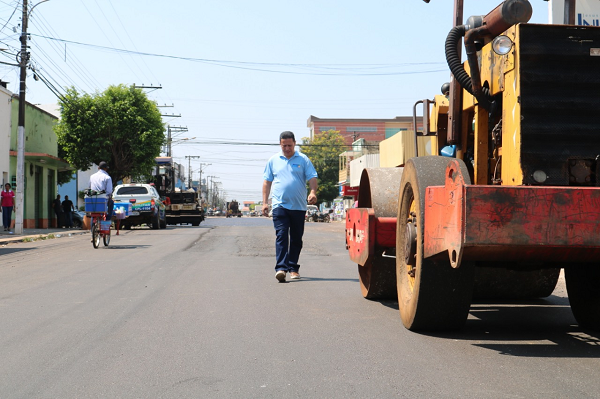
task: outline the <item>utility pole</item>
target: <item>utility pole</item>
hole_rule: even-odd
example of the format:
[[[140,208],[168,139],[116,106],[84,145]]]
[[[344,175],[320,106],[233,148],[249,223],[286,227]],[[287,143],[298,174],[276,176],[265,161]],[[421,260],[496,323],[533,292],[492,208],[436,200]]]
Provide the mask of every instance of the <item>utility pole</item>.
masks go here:
[[[213,201],[214,202],[216,207],[221,208],[220,204],[219,203],[219,192],[218,185],[222,182],[217,181],[213,181],[214,186]]]
[[[173,114],[161,114],[161,117],[181,117],[181,114],[177,115]],[[166,105],[157,105],[157,108],[165,108],[165,107],[169,108],[173,108],[174,106],[173,104],[171,105],[170,106],[165,104]],[[135,86],[133,87],[142,88],[147,88],[149,87]],[[160,88],[162,88],[161,86]]]
[[[167,138],[166,153],[167,157],[171,157],[171,129],[170,125],[167,125]]]
[[[209,163],[200,163],[200,167],[199,172],[200,173],[199,178],[199,183],[200,197],[202,197],[202,172],[205,167],[212,165]],[[208,198],[208,185],[207,187],[207,200]],[[203,167],[204,165],[204,168]]]
[[[208,198],[209,202],[214,209],[214,178],[217,176],[208,176],[206,177],[211,179],[210,184],[210,190],[208,194]]]
[[[20,38],[21,44],[21,51],[19,52],[20,80],[18,118],[17,151],[16,191],[15,224],[15,234],[23,234],[24,200],[24,177],[25,155],[25,116],[26,102],[25,98],[26,88],[26,71],[29,58],[29,53],[27,49],[28,4],[27,0],[23,0],[22,19],[22,30]]]
[[[213,188],[212,187],[212,180],[213,176],[207,176],[207,200],[211,207],[213,207],[211,196]],[[210,179],[210,183],[209,184],[208,179]]]
[[[171,157],[172,155],[172,133],[179,132],[187,132],[188,128],[187,127],[179,126],[172,126],[168,125],[167,128],[167,146],[166,150],[167,156]]]
[[[133,86],[134,88],[143,89],[150,89],[150,92],[153,91],[160,89],[162,89],[162,86],[152,86],[154,85],[147,86],[143,84],[141,85],[136,85],[134,82]]]
[[[201,158],[199,157],[201,156],[186,156],[184,157],[188,159],[188,188],[192,188],[192,179],[191,160],[192,158],[197,159]]]

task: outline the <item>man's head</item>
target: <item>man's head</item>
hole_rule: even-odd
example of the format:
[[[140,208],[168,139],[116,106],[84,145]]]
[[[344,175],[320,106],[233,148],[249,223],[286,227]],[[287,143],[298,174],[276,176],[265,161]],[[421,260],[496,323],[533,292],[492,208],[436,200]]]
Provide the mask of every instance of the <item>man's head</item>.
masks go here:
[[[60,199],[61,196],[59,195],[58,194],[56,198],[59,199]]]
[[[65,195],[65,200],[68,200],[68,195]]]
[[[101,161],[98,166],[98,168],[106,171],[108,169],[108,165],[107,162],[103,161]]]
[[[295,147],[296,143],[294,134],[290,131],[285,131],[280,134],[280,145],[283,153],[285,157],[289,159],[294,155],[295,151]]]

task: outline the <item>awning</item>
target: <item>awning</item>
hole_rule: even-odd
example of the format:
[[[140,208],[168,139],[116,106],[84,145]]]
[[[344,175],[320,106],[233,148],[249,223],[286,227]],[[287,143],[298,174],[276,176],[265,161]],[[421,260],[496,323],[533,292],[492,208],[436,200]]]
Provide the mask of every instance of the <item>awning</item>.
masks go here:
[[[77,170],[73,167],[71,167],[69,163],[64,160],[52,155],[44,153],[25,152],[25,161],[35,164],[42,164],[52,169],[56,169],[58,171]],[[17,151],[10,150],[8,154],[12,157],[17,157]]]

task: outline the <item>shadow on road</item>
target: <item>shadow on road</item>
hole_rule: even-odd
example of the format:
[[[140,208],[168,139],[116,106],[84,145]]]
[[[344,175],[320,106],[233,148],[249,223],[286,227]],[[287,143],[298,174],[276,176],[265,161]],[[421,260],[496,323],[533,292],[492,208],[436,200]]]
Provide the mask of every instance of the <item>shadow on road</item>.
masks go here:
[[[107,247],[104,247],[104,249],[110,249],[108,250],[117,249],[135,249],[149,247],[152,245],[112,245],[112,244]]]
[[[475,301],[471,306],[468,319],[463,329],[451,332],[427,333],[419,333],[427,336],[471,342],[475,346],[492,350],[502,355],[523,357],[586,358],[600,358],[600,332],[587,330],[579,327],[572,314],[567,298],[552,296],[546,299],[540,299],[525,301],[509,301],[491,302]],[[398,310],[398,302],[394,300],[380,300],[381,305]]]
[[[0,248],[0,256],[5,255],[26,251],[38,249],[37,247],[25,248],[18,248],[14,247],[16,248]]]
[[[552,296],[548,298],[526,301],[476,302],[472,304],[470,311],[470,317],[461,331],[434,335],[440,337],[472,341],[474,346],[492,350],[504,355],[524,357],[587,358],[600,358],[600,332],[591,331],[579,327],[571,311],[567,298]]]
[[[358,283],[360,281],[358,279],[344,278],[328,278],[312,277],[308,277],[302,276],[300,280],[287,280],[290,282],[314,281],[345,281],[354,282]]]

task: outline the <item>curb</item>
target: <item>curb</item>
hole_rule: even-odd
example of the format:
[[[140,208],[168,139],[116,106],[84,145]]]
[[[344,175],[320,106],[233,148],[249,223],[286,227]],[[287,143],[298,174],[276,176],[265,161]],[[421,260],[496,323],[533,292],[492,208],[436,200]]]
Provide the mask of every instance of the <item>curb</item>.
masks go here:
[[[40,234],[28,235],[11,236],[5,237],[0,237],[0,246],[4,246],[9,244],[23,242],[53,239],[68,237],[75,235],[80,235],[89,233],[89,230],[75,230],[77,231],[53,232]]]

